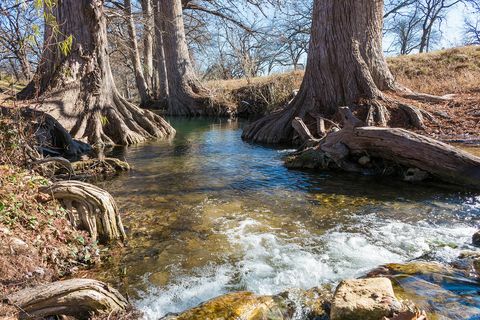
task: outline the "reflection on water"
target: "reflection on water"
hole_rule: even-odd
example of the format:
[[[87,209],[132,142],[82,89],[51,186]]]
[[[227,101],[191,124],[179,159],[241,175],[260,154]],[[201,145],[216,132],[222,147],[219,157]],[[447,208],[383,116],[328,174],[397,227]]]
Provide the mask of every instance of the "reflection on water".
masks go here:
[[[310,288],[323,283],[334,283],[340,279],[357,276],[378,265],[389,262],[401,262],[426,254],[440,260],[453,259],[461,248],[467,248],[480,219],[480,197],[472,194],[460,194],[454,190],[429,186],[416,186],[382,179],[335,173],[288,171],[282,164],[282,158],[289,150],[272,149],[246,143],[241,140],[241,123],[195,119],[173,119],[172,123],[179,133],[172,141],[153,142],[116,151],[117,156],[125,157],[134,168],[133,172],[103,184],[116,198],[124,214],[123,218],[130,238],[128,247],[103,267],[99,274],[129,294],[150,319],[155,319],[169,312],[178,312],[229,291],[250,290],[260,294],[273,294],[292,287]]]

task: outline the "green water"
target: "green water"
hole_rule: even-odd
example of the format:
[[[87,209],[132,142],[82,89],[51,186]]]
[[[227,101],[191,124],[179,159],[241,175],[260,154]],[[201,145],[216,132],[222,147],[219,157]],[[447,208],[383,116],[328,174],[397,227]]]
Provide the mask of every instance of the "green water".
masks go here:
[[[391,262],[403,262],[425,255],[430,259],[447,262],[455,258],[462,249],[472,249],[469,243],[480,222],[480,195],[450,188],[428,185],[414,185],[383,179],[344,174],[286,170],[281,159],[290,150],[271,149],[241,141],[242,122],[193,119],[173,119],[172,124],[177,130],[177,136],[172,141],[158,141],[116,150],[113,155],[126,159],[133,167],[132,171],[112,181],[105,182],[102,186],[113,194],[120,207],[129,238],[129,246],[115,252],[110,260],[97,272],[99,277],[109,281],[127,293],[148,319],[157,319],[169,312],[178,312],[230,291],[248,290],[261,294],[274,294],[289,288],[309,288],[325,283],[335,284],[340,279],[359,276],[378,265]],[[480,315],[480,307],[474,305],[472,310]]]

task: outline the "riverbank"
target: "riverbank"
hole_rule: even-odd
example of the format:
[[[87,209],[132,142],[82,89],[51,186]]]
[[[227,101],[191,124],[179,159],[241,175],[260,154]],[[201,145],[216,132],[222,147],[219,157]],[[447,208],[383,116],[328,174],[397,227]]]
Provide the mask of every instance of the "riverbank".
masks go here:
[[[48,180],[31,171],[5,164],[0,166],[0,244],[0,294],[3,298],[18,290],[58,280],[62,278],[74,276],[80,269],[88,268],[99,261],[100,249],[86,232],[75,230],[68,220],[66,210],[62,208],[58,202],[54,200],[47,194],[40,192],[39,189],[47,184]],[[13,317],[19,312],[17,308],[0,303],[0,315],[7,317]]]
[[[480,115],[478,108],[480,101],[480,46],[469,46],[406,56],[392,57],[387,59],[391,71],[399,83],[414,91],[440,96],[450,94],[454,95],[451,101],[433,103],[429,102],[416,102],[408,100],[409,104],[429,112],[433,117],[425,120],[425,128],[419,130],[402,120],[392,122],[390,126],[401,126],[440,140],[480,143]],[[209,81],[206,85],[211,88],[213,94],[221,96],[232,104],[236,105],[239,116],[255,118],[272,112],[286,105],[292,97],[292,93],[299,89],[303,76],[303,71],[297,71],[288,73],[263,77],[244,79]]]
[[[77,207],[69,209],[50,188],[58,179],[73,178],[87,179],[93,176],[111,175],[117,170],[125,170],[125,164],[117,160],[110,163],[105,159],[106,166],[102,166],[102,162],[92,160],[76,162],[81,166],[72,165],[64,158],[49,158],[52,162],[39,160],[41,148],[50,148],[48,131],[36,122],[13,114],[3,113],[0,118],[0,298],[0,319],[15,319],[20,317],[26,307],[11,302],[10,297],[20,292],[27,292],[26,296],[30,298],[29,293],[33,288],[78,276],[79,272],[100,264],[101,257],[109,254],[111,246],[102,246],[94,237],[98,234],[102,235],[103,225],[109,222],[103,217],[83,217]],[[137,319],[141,316],[136,311],[128,309],[125,313],[115,313],[125,319]],[[67,303],[76,293],[72,291],[58,300],[57,304]],[[84,220],[94,228],[96,232],[86,232],[87,228],[80,228]],[[96,214],[87,210],[96,204],[85,202],[87,214]],[[74,201],[81,202],[81,196],[76,195]],[[93,309],[102,307],[100,301]],[[94,195],[88,195],[89,199],[93,199]],[[72,219],[78,219],[75,225]],[[96,222],[101,224],[96,228]],[[68,194],[68,188],[64,193]]]

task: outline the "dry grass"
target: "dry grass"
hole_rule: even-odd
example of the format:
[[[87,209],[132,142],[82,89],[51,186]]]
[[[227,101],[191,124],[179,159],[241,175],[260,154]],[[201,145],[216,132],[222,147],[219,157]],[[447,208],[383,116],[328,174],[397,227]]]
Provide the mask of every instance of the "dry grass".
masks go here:
[[[390,58],[388,60],[391,71],[400,83],[413,90],[420,92],[438,95],[453,93],[459,94],[479,92],[480,84],[480,46],[470,46],[420,54]],[[263,114],[284,106],[288,101],[293,91],[299,89],[303,76],[303,71],[294,72],[271,76],[243,79],[210,81],[206,83],[213,93],[238,106],[241,115]]]
[[[411,89],[416,91],[438,95],[442,95],[450,93],[467,93],[480,89],[480,46],[470,46],[466,47],[456,48],[428,53],[397,57],[387,59],[392,72],[400,83]]]
[[[303,72],[292,72],[283,74],[262,77],[226,80],[220,80],[210,81],[206,83],[214,96],[221,100],[226,101],[233,105],[237,106],[240,116],[260,115],[268,113],[288,103],[292,96],[293,91],[299,88],[303,77]]]

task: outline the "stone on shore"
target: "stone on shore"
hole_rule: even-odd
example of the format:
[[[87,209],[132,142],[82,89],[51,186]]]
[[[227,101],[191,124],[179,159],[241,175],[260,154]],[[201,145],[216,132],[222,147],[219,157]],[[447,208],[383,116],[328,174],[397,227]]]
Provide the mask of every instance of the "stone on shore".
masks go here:
[[[337,288],[334,297],[330,317],[331,320],[355,320],[359,319],[366,320],[380,320],[384,317],[389,317],[396,313],[401,312],[403,308],[402,304],[395,297],[392,285],[390,280],[386,278],[371,278],[369,279],[347,280],[342,281]]]

